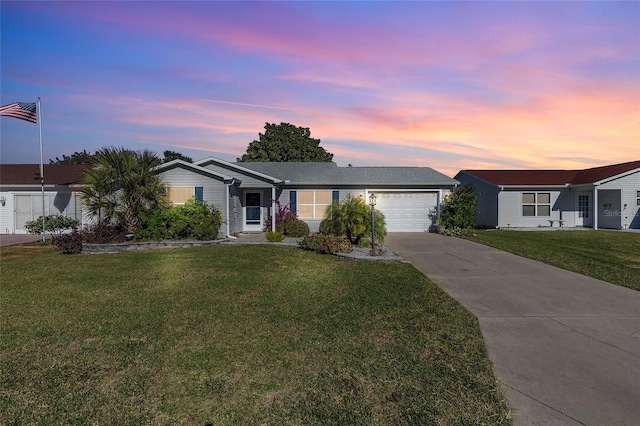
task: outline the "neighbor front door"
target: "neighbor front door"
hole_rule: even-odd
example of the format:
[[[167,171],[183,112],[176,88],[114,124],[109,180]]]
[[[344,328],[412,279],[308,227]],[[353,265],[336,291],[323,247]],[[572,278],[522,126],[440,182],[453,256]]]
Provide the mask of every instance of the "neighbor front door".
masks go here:
[[[576,226],[586,226],[584,227],[592,226],[592,213],[591,198],[591,194],[586,192],[581,193],[577,193],[577,209]]]
[[[262,231],[262,215],[261,200],[262,196],[261,192],[245,192],[245,212],[244,231]]]

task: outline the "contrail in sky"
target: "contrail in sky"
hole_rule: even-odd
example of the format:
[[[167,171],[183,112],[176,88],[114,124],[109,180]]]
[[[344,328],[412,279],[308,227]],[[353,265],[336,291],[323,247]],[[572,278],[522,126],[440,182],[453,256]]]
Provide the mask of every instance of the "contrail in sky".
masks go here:
[[[200,101],[214,103],[226,104],[230,105],[243,106],[258,108],[274,109],[281,110],[300,111],[300,109],[265,105],[254,104],[234,102],[209,99],[199,99]]]

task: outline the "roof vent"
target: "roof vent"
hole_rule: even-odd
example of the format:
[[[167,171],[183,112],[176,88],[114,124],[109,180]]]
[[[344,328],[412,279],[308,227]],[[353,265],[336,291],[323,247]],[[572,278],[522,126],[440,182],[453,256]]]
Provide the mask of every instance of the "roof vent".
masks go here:
[[[348,167],[352,167],[353,166],[350,162],[348,165]]]

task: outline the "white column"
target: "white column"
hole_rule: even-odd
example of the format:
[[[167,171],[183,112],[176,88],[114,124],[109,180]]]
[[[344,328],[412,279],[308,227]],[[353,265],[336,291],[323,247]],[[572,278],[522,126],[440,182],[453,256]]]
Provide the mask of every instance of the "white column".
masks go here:
[[[593,195],[594,193],[593,213],[593,221],[594,221],[593,225],[593,229],[596,230],[598,229],[598,194],[597,187],[594,186]]]

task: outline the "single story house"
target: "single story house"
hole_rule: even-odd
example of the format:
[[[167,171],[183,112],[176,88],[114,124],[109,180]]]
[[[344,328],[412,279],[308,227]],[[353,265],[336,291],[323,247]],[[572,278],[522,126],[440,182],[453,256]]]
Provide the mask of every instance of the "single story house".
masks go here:
[[[266,218],[275,216],[277,199],[282,206],[289,205],[299,218],[309,224],[311,231],[316,232],[327,208],[336,200],[343,200],[349,196],[368,198],[372,192],[377,196],[377,209],[385,214],[388,232],[421,232],[430,230],[438,213],[442,197],[458,185],[458,181],[427,167],[339,167],[333,162],[228,162],[212,156],[192,163],[176,160],[158,166],[157,171],[162,177],[168,188],[168,196],[171,203],[175,205],[183,203],[193,195],[220,209],[225,222],[227,236],[241,232],[262,231]]]
[[[229,162],[211,157],[192,163],[176,160],[159,165],[156,170],[163,178],[171,204],[178,205],[195,196],[220,209],[225,223],[221,231],[227,235],[242,232],[261,232],[268,217],[275,217],[277,199],[282,206],[288,205],[297,213],[298,217],[308,223],[313,232],[317,231],[326,209],[334,200],[343,200],[349,196],[368,198],[371,193],[377,194],[377,209],[384,214],[389,232],[422,232],[431,229],[443,197],[458,185],[457,181],[428,167],[339,167],[333,162],[312,163],[296,162],[283,163],[271,162],[253,163]],[[26,233],[25,223],[42,215],[42,197],[38,164],[0,164],[0,233]],[[45,185],[45,215],[58,214],[74,217],[84,224],[92,220],[83,213],[80,194],[81,176],[87,165],[44,165]]]
[[[21,234],[28,233],[24,227],[27,221],[35,220],[42,215],[43,208],[42,187],[40,180],[40,164],[6,164],[0,166],[0,233]],[[82,224],[83,216],[80,195],[77,191],[81,184],[81,175],[88,165],[44,165],[43,170],[45,178],[44,187],[44,207],[45,215],[60,214],[78,219]]]
[[[502,228],[511,227],[521,227],[525,228],[549,226],[605,228],[610,229],[640,229],[640,160],[624,163],[579,170],[462,170],[455,177],[462,185],[473,184],[480,194],[476,222],[477,226]]]

